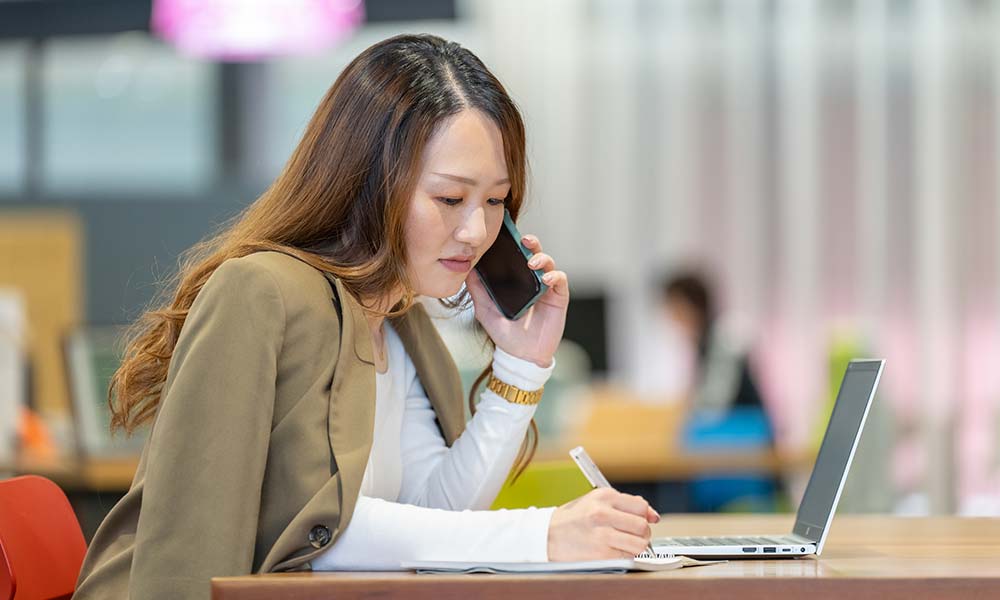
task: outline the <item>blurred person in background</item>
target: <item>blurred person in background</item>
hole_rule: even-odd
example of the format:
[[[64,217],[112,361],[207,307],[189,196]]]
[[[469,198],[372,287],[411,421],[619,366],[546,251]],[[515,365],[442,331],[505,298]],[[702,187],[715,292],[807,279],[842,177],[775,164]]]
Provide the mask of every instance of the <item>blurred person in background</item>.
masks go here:
[[[672,327],[688,345],[693,365],[685,398],[685,420],[682,443],[689,451],[722,450],[737,451],[766,449],[773,445],[773,429],[752,368],[748,350],[737,334],[725,325],[717,310],[716,297],[705,275],[694,269],[668,274],[660,284],[661,307]],[[688,494],[695,511],[744,510],[772,510],[779,481],[766,477],[735,475],[730,477],[699,477],[692,480]]]
[[[75,598],[208,598],[211,577],[293,570],[396,570],[407,560],[550,561],[629,557],[644,551],[658,516],[642,498],[602,488],[557,508],[488,511],[512,467],[520,473],[535,451],[526,436],[564,328],[569,297],[567,278],[533,235],[522,240],[550,288],[522,319],[510,322],[496,309],[472,268],[497,237],[506,209],[516,218],[522,208],[526,180],[525,135],[522,118],[501,84],[470,51],[434,36],[403,35],[373,45],[348,64],[323,99],[287,165],[270,188],[224,230],[189,251],[162,304],[137,322],[109,394],[114,426],[130,431],[146,424],[153,426],[129,492],[109,513],[93,539],[82,569]],[[492,378],[466,424],[458,371],[417,297],[450,298],[461,292],[456,304],[473,304],[477,320],[496,347],[491,366],[479,379]]]
[[[689,391],[686,396],[689,408],[693,411],[723,413],[737,407],[751,407],[763,411],[764,404],[752,371],[748,353],[740,340],[723,326],[717,312],[715,299],[705,276],[695,271],[673,273],[664,278],[660,286],[662,308],[669,320],[687,343],[694,359]]]

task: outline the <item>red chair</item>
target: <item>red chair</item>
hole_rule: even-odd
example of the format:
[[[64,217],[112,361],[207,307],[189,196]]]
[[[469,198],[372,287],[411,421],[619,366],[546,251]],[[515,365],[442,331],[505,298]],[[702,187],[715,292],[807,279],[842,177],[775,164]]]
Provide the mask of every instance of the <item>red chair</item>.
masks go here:
[[[30,475],[0,481],[0,600],[26,600],[68,598],[72,596],[86,550],[86,543],[75,515],[65,495],[57,485],[42,477]]]

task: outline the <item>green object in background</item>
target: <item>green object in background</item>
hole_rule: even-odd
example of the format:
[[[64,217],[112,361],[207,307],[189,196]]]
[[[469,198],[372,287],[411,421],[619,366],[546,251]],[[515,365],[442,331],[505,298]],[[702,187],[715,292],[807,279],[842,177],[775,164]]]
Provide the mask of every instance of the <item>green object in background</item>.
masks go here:
[[[121,434],[113,435],[110,431],[111,413],[107,398],[111,378],[120,365],[121,359],[119,344],[125,331],[123,326],[91,326],[78,329],[67,336],[65,348],[73,414],[79,454],[92,457],[139,456],[150,429],[144,427],[131,436]]]
[[[892,456],[896,441],[894,415],[883,388],[879,391],[869,410],[863,434],[856,448],[850,472],[843,488],[837,511],[842,514],[855,513],[881,514],[893,511],[899,493],[892,484]],[[845,326],[834,332],[828,348],[829,376],[827,398],[814,428],[812,442],[815,449],[819,449],[837,398],[842,380],[851,359],[873,356],[872,345],[857,327]]]
[[[570,459],[565,461],[544,461],[531,463],[518,480],[512,484],[509,478],[499,493],[491,508],[496,509],[515,509],[532,507],[559,506],[589,492],[592,488],[578,468]]]
[[[814,424],[811,439],[813,447],[818,451],[824,435],[838,395],[842,379],[851,360],[867,356],[866,345],[859,334],[854,329],[843,329],[833,334],[828,349],[828,369],[827,392],[823,408]]]

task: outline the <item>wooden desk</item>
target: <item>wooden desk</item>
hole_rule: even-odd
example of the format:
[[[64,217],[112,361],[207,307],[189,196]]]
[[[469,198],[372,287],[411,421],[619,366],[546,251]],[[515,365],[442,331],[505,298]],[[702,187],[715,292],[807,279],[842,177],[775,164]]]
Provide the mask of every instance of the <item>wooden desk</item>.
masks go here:
[[[689,480],[696,476],[740,473],[782,476],[809,471],[814,463],[815,451],[809,449],[793,450],[727,450],[696,452],[685,449],[681,443],[684,413],[679,403],[665,404],[643,403],[620,391],[608,388],[595,388],[591,396],[583,400],[579,409],[585,415],[579,422],[557,438],[541,438],[536,456],[539,460],[567,460],[570,448],[582,445],[612,483],[654,482],[670,480]]]
[[[886,600],[894,598],[1000,598],[1000,519],[859,517],[847,516],[836,519],[823,558],[730,561],[722,564],[657,573],[632,573],[624,575],[417,575],[409,573],[301,573],[218,578],[212,580],[212,597],[216,600],[311,599],[404,597],[410,599],[548,599],[554,597],[593,598],[696,598],[702,599],[849,598],[853,600]],[[668,517],[654,527],[654,535],[779,533],[790,531],[792,516],[681,515]]]

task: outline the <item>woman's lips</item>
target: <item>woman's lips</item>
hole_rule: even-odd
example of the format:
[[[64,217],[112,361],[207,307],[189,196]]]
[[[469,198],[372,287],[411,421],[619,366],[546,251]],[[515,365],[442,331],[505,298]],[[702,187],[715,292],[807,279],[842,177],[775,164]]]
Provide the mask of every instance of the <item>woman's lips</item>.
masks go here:
[[[454,272],[463,273],[468,272],[471,268],[472,264],[472,260],[463,260],[441,259],[438,261],[443,264],[448,269]]]

